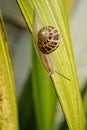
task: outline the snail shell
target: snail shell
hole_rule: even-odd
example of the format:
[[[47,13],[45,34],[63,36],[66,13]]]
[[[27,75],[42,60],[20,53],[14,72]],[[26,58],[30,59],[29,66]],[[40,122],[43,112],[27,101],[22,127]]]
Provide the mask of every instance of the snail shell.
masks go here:
[[[38,34],[38,46],[41,52],[45,53],[43,54],[48,54],[52,52],[58,48],[60,41],[60,35],[58,31],[55,27],[51,26],[47,26],[42,28],[41,29]]]

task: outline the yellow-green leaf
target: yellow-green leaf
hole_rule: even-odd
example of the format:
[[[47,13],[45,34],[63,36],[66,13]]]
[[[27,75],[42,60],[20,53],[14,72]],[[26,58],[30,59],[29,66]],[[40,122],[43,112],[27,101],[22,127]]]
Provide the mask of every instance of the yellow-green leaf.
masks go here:
[[[54,68],[57,71],[64,75],[70,79],[70,81],[67,80],[59,76],[55,73],[51,76],[54,86],[56,93],[59,98],[60,102],[61,105],[65,116],[70,130],[84,130],[85,126],[85,118],[82,103],[80,94],[79,89],[78,81],[76,73],[75,64],[73,54],[71,41],[69,28],[68,21],[65,8],[65,1],[63,0],[45,0],[47,1],[41,0],[31,0],[33,1],[27,0],[27,4],[26,6],[26,1],[22,0],[18,0],[19,5],[23,13],[31,32],[33,35],[35,39],[34,40],[36,43],[37,45],[37,30],[40,29],[36,26],[39,25],[39,27],[48,25],[56,27],[59,30],[61,38],[61,42],[59,47],[56,51],[51,54],[50,55]],[[38,24],[37,22],[34,17],[37,17],[38,20]],[[37,14],[35,15],[34,16],[34,11]],[[38,19],[37,15],[38,16],[40,17]],[[42,23],[42,25],[39,24]],[[29,6],[32,5],[31,7]],[[44,99],[45,101],[45,96]],[[31,8],[32,6],[32,10]],[[34,23],[33,21],[34,19]]]
[[[16,104],[15,93],[14,86],[15,88],[14,81],[12,67],[10,59],[8,47],[7,40],[5,35],[4,28],[2,23],[1,14],[0,17],[0,130],[18,130],[17,114]]]

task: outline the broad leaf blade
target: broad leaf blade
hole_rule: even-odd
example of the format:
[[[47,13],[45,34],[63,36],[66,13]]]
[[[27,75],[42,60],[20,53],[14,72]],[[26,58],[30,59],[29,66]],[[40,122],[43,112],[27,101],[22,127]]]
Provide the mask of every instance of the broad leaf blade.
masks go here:
[[[32,52],[33,58],[32,56],[33,62],[33,71],[32,76],[33,82],[32,80],[33,86],[33,94],[35,106],[36,112],[37,122],[38,126],[38,130],[52,130],[53,128],[55,114],[56,108],[56,97],[54,91],[53,86],[49,77],[47,79],[46,76],[47,74],[40,62],[35,52],[35,50],[33,47]]]
[[[18,104],[19,108],[18,106],[19,110],[18,108],[19,112],[19,124],[20,130],[35,130],[36,128],[36,121],[34,107],[33,95],[32,90],[32,78],[31,73],[30,73],[24,85],[22,86],[24,86],[23,89],[21,96],[19,100],[19,106]]]
[[[55,0],[51,1],[49,0],[45,1],[41,0],[41,1],[33,0],[33,3],[29,1],[27,2],[32,3],[32,6],[34,6],[31,11],[31,13],[35,11],[36,10],[38,15],[39,15],[40,20],[37,21],[40,21],[38,22],[43,24],[43,26],[50,25],[54,26],[59,30],[61,38],[61,42],[59,48],[54,52],[50,55],[52,62],[56,71],[57,71],[68,77],[71,81],[68,81],[57,75],[56,73],[51,76],[54,84],[54,87],[58,96],[63,110],[68,124],[70,130],[84,130],[85,124],[85,119],[82,104],[81,97],[79,91],[79,87],[76,73],[74,59],[73,55],[71,42],[69,29],[67,16],[66,15],[65,4],[64,0]],[[22,0],[18,0],[21,7],[22,11],[27,13],[27,10],[25,2]],[[29,17],[24,16],[29,26],[30,21]],[[33,20],[32,22],[32,30],[30,27],[32,34],[33,27]],[[21,4],[22,2],[23,6],[21,6],[20,2]],[[24,5],[25,9],[24,11],[23,7]],[[37,37],[38,36],[35,34],[32,35],[36,35],[35,37]],[[35,23],[37,29],[37,22],[36,24]],[[34,16],[33,14],[32,18]],[[35,38],[34,40],[36,40]],[[36,42],[37,44],[37,41]]]
[[[47,79],[43,79],[45,78],[47,74],[44,68],[42,67],[44,66],[40,67],[41,65],[41,64],[35,52],[34,48],[33,47],[32,52],[33,65],[32,76],[33,90],[33,94],[35,109],[36,113],[37,125],[37,129],[40,130],[49,130],[53,129],[55,113],[56,109],[57,102],[56,98],[57,99],[55,94],[54,91],[53,86],[49,78],[49,76]],[[24,1],[24,4],[27,5],[27,6],[24,6],[23,3],[20,3],[20,6],[25,8],[21,8],[24,9],[22,10],[24,14],[24,15],[26,18],[26,20],[29,26],[31,32],[32,34],[33,30],[32,26],[34,22],[33,21],[33,17],[32,17],[34,14],[33,10],[34,9],[33,4],[31,6],[31,1]],[[28,8],[28,4],[30,7],[30,8]],[[30,9],[31,8],[32,8],[32,10]],[[23,10],[25,10],[24,12]],[[31,15],[32,13],[33,15]]]
[[[0,126],[1,130],[18,130],[17,114],[16,102],[15,95],[15,91],[14,89],[15,87],[13,75],[12,67],[9,54],[7,41],[4,30],[2,22],[1,15],[0,16]]]

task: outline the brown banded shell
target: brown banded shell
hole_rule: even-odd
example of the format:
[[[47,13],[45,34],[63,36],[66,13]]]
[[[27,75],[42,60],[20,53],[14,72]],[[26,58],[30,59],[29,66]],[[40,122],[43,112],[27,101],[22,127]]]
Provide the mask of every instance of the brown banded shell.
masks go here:
[[[45,53],[43,54],[48,54],[52,52],[58,48],[60,41],[60,36],[58,31],[55,27],[51,26],[47,26],[42,28],[41,29],[38,34],[38,46],[41,52]]]

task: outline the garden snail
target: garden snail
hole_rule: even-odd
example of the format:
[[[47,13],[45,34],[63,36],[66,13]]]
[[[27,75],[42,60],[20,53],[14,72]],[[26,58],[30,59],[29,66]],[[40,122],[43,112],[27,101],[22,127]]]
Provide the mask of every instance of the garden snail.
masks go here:
[[[51,26],[47,26],[42,28],[41,28],[39,32],[38,33],[38,48],[39,48],[42,61],[45,67],[48,72],[48,76],[49,76],[54,73],[56,73],[63,77],[64,78],[68,80],[71,80],[55,70],[52,63],[50,58],[49,55],[49,54],[57,49],[59,45],[60,41],[60,35],[58,31],[55,27]]]

